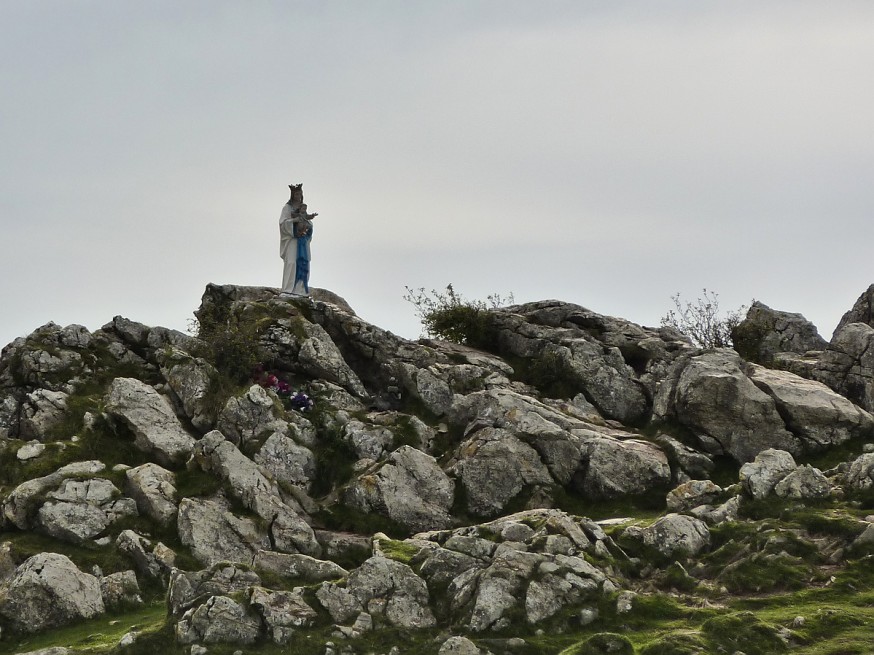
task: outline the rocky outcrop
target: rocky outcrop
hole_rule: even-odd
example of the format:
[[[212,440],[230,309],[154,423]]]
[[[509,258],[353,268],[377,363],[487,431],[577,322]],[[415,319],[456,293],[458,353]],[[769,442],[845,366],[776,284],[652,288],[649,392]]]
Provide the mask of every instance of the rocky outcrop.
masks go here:
[[[815,452],[845,443],[849,440],[874,436],[874,417],[819,382],[803,379],[789,372],[769,370],[758,366],[753,366],[749,376],[754,383],[772,398],[789,431],[799,438],[805,452]]]
[[[411,531],[420,531],[448,527],[451,522],[449,511],[453,503],[454,483],[438,465],[434,458],[410,446],[403,446],[391,454],[383,464],[360,476],[343,493],[343,503],[364,513],[381,513]]]
[[[104,613],[105,609],[99,580],[93,576],[82,572],[66,556],[54,553],[41,553],[28,559],[16,569],[14,576],[0,587],[0,615],[16,629],[28,633],[38,632],[50,627],[61,626],[78,620],[91,618]]]
[[[153,456],[164,466],[177,466],[184,463],[193,451],[194,439],[184,428],[174,412],[171,404],[152,387],[136,379],[128,378],[117,378],[112,382],[106,397],[106,411],[127,426],[135,435],[135,445],[144,452]]]
[[[665,418],[672,418],[694,432],[704,449],[712,454],[729,455],[739,463],[752,461],[758,453],[769,448],[776,448],[795,453],[801,453],[803,443],[799,438],[787,430],[774,399],[758,387],[746,374],[746,365],[737,354],[729,350],[716,350],[691,357],[683,366],[674,383],[664,387],[662,405],[668,409]]]
[[[212,431],[196,443],[195,458],[205,471],[214,473],[227,483],[232,494],[247,508],[253,512],[268,525],[267,531],[274,548],[286,552],[299,552],[311,555],[319,554],[320,550],[312,529],[293,507],[288,506],[277,489],[261,472],[253,461],[246,457],[218,431]]]
[[[429,339],[408,341],[365,322],[339,299],[315,293],[309,300],[280,299],[274,289],[209,286],[199,313],[203,340],[119,317],[92,334],[80,326],[46,326],[6,348],[0,362],[0,501],[8,544],[0,544],[0,629],[3,637],[154,602],[166,591],[168,633],[187,651],[275,648],[331,653],[383,652],[381,631],[389,631],[403,648],[462,653],[516,653],[548,643],[578,649],[630,648],[630,641],[599,631],[598,622],[638,627],[664,591],[718,616],[734,591],[764,594],[836,575],[831,589],[840,589],[848,556],[864,558],[874,540],[854,503],[866,503],[874,481],[872,441],[867,344],[873,329],[858,321],[845,324],[826,349],[804,318],[756,305],[747,317],[757,330],[755,365],[731,350],[699,350],[672,328],[649,328],[552,300],[481,311],[466,346]],[[64,543],[74,562],[32,552],[34,543]],[[157,643],[156,631],[129,632],[121,642],[147,650]],[[701,652],[722,649],[692,625],[689,639]],[[65,583],[49,593],[47,577],[24,572],[62,570]],[[812,501],[828,510],[815,519],[796,509]],[[595,636],[574,646],[572,637],[582,625]],[[853,460],[835,466],[833,453],[853,451]],[[295,403],[292,390],[307,393],[314,405]],[[795,464],[822,456],[831,468]],[[528,634],[549,631],[538,645],[524,643]],[[661,638],[643,648],[646,652],[675,643]],[[92,603],[79,603],[74,579]],[[584,516],[590,510],[606,517],[597,522]],[[40,531],[33,543],[23,532]]]
[[[817,360],[812,376],[868,412],[874,411],[874,347],[874,328],[864,323],[849,323],[834,334],[828,347]]]
[[[853,323],[862,323],[874,328],[874,284],[872,284],[861,294],[854,304],[852,308],[845,313],[842,317],[834,331],[835,334],[839,333],[844,327]]]
[[[782,355],[788,354],[803,355],[811,351],[823,351],[828,344],[819,334],[815,326],[800,314],[774,310],[759,301],[754,301],[748,310],[745,319],[732,329],[732,339],[736,350],[748,361],[766,365],[780,364]]]

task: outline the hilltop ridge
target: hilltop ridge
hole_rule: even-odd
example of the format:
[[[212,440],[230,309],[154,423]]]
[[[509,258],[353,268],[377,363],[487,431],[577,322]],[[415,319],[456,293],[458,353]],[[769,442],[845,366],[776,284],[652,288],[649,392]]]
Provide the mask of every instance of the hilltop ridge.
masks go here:
[[[337,294],[317,289],[309,299],[282,299],[275,288],[209,284],[198,307],[196,336],[117,317],[98,330],[48,324],[3,348],[0,368],[0,655],[60,647],[55,653],[231,653],[236,651],[274,653],[643,653],[818,653],[833,638],[849,644],[870,644],[874,579],[870,574],[874,495],[874,332],[869,287],[827,343],[803,316],[754,303],[735,333],[735,349],[700,349],[675,328],[647,327],[555,299],[480,310],[467,346],[432,339],[406,340],[363,320]]]

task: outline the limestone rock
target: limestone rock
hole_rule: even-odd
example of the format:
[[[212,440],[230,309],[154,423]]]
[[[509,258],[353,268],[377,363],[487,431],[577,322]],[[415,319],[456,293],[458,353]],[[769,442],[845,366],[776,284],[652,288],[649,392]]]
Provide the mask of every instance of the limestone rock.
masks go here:
[[[549,486],[554,483],[546,467],[535,450],[515,437],[513,433],[504,429],[487,427],[476,432],[459,447],[450,470],[458,479],[465,491],[468,511],[475,515],[487,517],[496,515],[514,498],[527,487]]]
[[[639,531],[640,538],[644,544],[655,549],[665,557],[690,556],[695,556],[710,545],[710,534],[709,530],[704,522],[693,517],[679,514],[671,513],[660,518],[650,526]],[[635,536],[629,533],[630,528],[625,532],[630,536]]]
[[[835,335],[848,325],[854,323],[861,323],[874,327],[874,306],[871,301],[874,301],[874,284],[872,284],[862,293],[856,301],[851,309],[843,315],[834,331]]]
[[[46,389],[38,389],[27,395],[21,405],[18,432],[18,436],[23,439],[32,439],[43,440],[47,438],[51,430],[62,422],[66,414],[68,394],[60,391],[53,391]]]
[[[709,480],[693,480],[680,485],[669,492],[666,498],[667,509],[676,512],[686,511],[698,506],[710,504],[723,492],[722,488]]]
[[[250,564],[256,552],[270,547],[269,539],[264,529],[251,519],[237,517],[231,512],[228,504],[221,499],[184,498],[180,503],[177,522],[180,541],[191,549],[193,555],[207,567],[223,561]]]
[[[100,589],[105,607],[110,610],[142,604],[139,585],[135,573],[130,570],[116,573],[100,578]]]
[[[106,409],[111,415],[125,423],[135,435],[135,445],[141,450],[154,456],[162,465],[171,466],[181,464],[190,456],[195,441],[184,429],[168,401],[153,388],[138,380],[131,378],[117,378],[111,383],[106,399]]]
[[[429,605],[429,594],[425,582],[415,574],[409,566],[384,557],[374,556],[350,573],[347,584],[347,590],[371,615],[384,617],[390,625],[408,628],[421,628],[434,626],[436,621]]]
[[[64,466],[49,475],[29,480],[19,485],[7,496],[2,505],[3,517],[18,528],[22,530],[31,529],[34,525],[33,520],[44,499],[48,492],[56,488],[65,478],[91,476],[104,470],[105,466],[102,462],[95,460],[80,462],[75,462]]]
[[[315,556],[321,551],[311,527],[290,507],[284,502],[278,491],[251,460],[246,457],[218,431],[212,431],[196,443],[195,457],[205,471],[211,471],[227,482],[232,493],[248,508],[269,524],[269,533],[275,549],[287,552],[299,552]]]
[[[128,495],[135,500],[139,511],[164,526],[172,525],[176,521],[178,503],[175,485],[175,474],[153,463],[148,463],[125,471],[126,484],[124,489]]]
[[[317,618],[317,614],[304,600],[301,587],[292,592],[286,591],[272,591],[259,587],[254,587],[250,596],[250,604],[262,618],[268,634],[274,643],[282,645],[290,642],[295,628],[309,627],[314,624]]]
[[[265,389],[258,385],[253,385],[241,396],[229,398],[218,418],[217,428],[227,439],[236,445],[241,446],[277,432],[283,433],[288,431],[288,426],[281,418],[276,399],[269,394]]]
[[[61,482],[57,489],[48,493],[46,502],[41,505],[37,514],[37,524],[44,532],[58,539],[78,544],[101,534],[110,524],[122,518],[134,516],[138,514],[135,502],[129,498],[119,498],[120,492],[109,480],[96,478],[85,480],[66,479]]]
[[[0,589],[0,614],[17,630],[30,633],[64,625],[78,620],[91,618],[104,613],[105,608],[101,594],[99,581],[93,576],[79,570],[66,556],[54,553],[40,553],[29,558],[17,569],[13,578]]]
[[[171,572],[167,597],[168,608],[171,614],[178,616],[191,608],[203,603],[213,596],[225,596],[241,591],[245,591],[261,584],[261,578],[254,572],[232,564],[222,563],[201,571],[187,572],[176,569]]]
[[[747,360],[761,364],[771,364],[779,353],[794,353],[803,354],[809,351],[822,351],[828,344],[819,334],[815,326],[800,314],[774,310],[759,301],[754,301],[747,312],[745,319],[738,324],[731,333],[735,349]]]
[[[798,499],[818,499],[827,498],[831,491],[831,486],[827,478],[820,470],[813,467],[808,464],[797,468],[775,485],[774,492],[777,496]]]
[[[655,442],[660,445],[674,467],[693,479],[707,480],[713,472],[714,464],[712,457],[689,446],[666,434],[660,434],[655,438]]]
[[[665,488],[671,481],[671,471],[667,457],[657,446],[651,443],[632,439],[622,440],[605,437],[597,437],[588,441],[584,447],[585,468],[577,476],[573,485],[590,498],[601,499],[610,499],[628,495],[638,495]]]
[[[169,386],[180,400],[186,414],[194,427],[202,433],[212,428],[215,422],[215,415],[209,405],[208,394],[212,382],[217,376],[217,372],[213,366],[201,358],[197,358],[180,349],[172,346],[161,351],[159,358],[161,372]]]
[[[789,430],[800,438],[806,451],[813,452],[841,444],[851,439],[871,436],[874,432],[874,416],[861,409],[820,382],[801,378],[789,372],[768,370],[759,366],[753,366],[749,378],[761,389],[774,399],[775,403]]]
[[[486,655],[487,651],[485,652],[479,648],[470,640],[462,636],[453,636],[444,641],[439,650],[437,655]]]
[[[453,502],[453,482],[440,468],[433,457],[409,446],[403,446],[391,454],[385,463],[375,471],[361,476],[346,489],[343,497],[344,503],[363,512],[379,512],[413,531],[436,529],[449,526],[450,522],[449,510]]]
[[[309,491],[311,485],[316,476],[316,460],[312,451],[308,448],[298,444],[291,438],[280,432],[274,432],[264,443],[254,457],[254,461],[264,470],[270,473],[274,480],[287,485]]]
[[[773,449],[768,449],[758,454],[753,462],[745,464],[740,468],[740,480],[748,494],[755,499],[762,499],[771,493],[780,481],[796,469],[796,464],[791,454],[784,451]]]
[[[846,474],[846,485],[851,489],[859,491],[864,491],[874,487],[874,453],[864,453],[854,460],[850,465],[849,469]]]
[[[349,573],[346,569],[329,560],[320,560],[306,555],[279,553],[271,551],[259,551],[255,556],[252,565],[256,570],[265,571],[289,579],[295,579],[310,583],[328,580],[335,580],[347,577]]]
[[[116,539],[116,546],[120,552],[130,558],[141,575],[164,582],[169,578],[170,573],[174,567],[176,556],[174,552],[163,544],[159,542],[153,545],[151,541],[131,530],[123,530]]]
[[[261,635],[261,621],[243,606],[227,596],[212,596],[203,604],[186,612],[176,625],[176,639],[179,644],[185,645],[197,642],[205,644],[254,644]]]
[[[813,377],[868,412],[874,412],[874,347],[874,328],[864,323],[850,323],[835,332],[827,349],[820,355],[813,372]]]
[[[769,448],[778,448],[794,453],[800,452],[801,444],[797,437],[787,431],[773,399],[755,385],[744,373],[742,360],[731,350],[715,350],[698,355],[689,359],[679,376],[672,392],[675,418],[683,425],[706,438],[705,442],[718,454],[728,454],[741,464],[750,461],[760,452]]]

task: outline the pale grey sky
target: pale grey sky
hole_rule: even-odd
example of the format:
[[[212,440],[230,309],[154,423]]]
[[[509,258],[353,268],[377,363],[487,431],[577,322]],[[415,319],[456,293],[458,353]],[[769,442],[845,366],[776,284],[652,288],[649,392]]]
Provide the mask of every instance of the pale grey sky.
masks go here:
[[[413,308],[403,301],[404,286],[442,289],[449,282],[468,297],[514,292],[517,301],[557,298],[645,324],[657,324],[677,291],[691,301],[706,287],[730,310],[755,298],[776,308],[804,313],[828,337],[842,314],[874,279],[871,260],[874,157],[874,83],[874,4],[868,0],[624,0],[315,0],[311,1],[221,0],[0,0],[0,346],[50,320],[97,328],[118,314],[149,324],[184,329],[207,282],[278,286],[281,278],[277,220],[291,182],[302,182],[311,211],[317,211],[311,283],[343,295],[363,318],[407,337],[419,335]]]

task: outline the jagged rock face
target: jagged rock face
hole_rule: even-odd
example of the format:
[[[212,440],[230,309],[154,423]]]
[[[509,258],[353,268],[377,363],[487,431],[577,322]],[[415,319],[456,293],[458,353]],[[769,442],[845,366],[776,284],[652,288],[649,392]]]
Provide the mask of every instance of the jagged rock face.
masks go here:
[[[385,463],[376,470],[360,476],[344,491],[344,504],[364,512],[381,513],[412,531],[421,531],[448,527],[451,523],[449,512],[453,502],[454,483],[441,469],[434,458],[410,446],[403,446],[391,454]]]
[[[10,622],[16,630],[31,633],[100,615],[105,611],[99,580],[93,576],[79,570],[66,556],[53,553],[41,553],[30,558],[20,565],[11,580],[0,588],[0,615]]]
[[[845,327],[852,323],[862,323],[874,328],[874,284],[872,284],[862,293],[856,301],[851,309],[843,315],[834,331],[834,335],[838,333]]]
[[[233,495],[265,522],[269,522],[268,534],[275,549],[286,552],[299,552],[312,555],[321,552],[311,527],[285,502],[273,484],[263,475],[254,462],[246,457],[217,430],[205,435],[195,446],[195,457],[204,470],[214,473],[227,482]]]
[[[707,563],[711,526],[749,519],[742,505],[760,498],[832,501],[874,488],[874,454],[826,471],[795,465],[794,456],[855,444],[874,433],[874,418],[865,410],[874,363],[866,360],[872,327],[855,322],[846,324],[815,365],[819,382],[749,364],[732,351],[699,351],[674,330],[646,328],[566,303],[547,301],[488,311],[486,350],[433,340],[407,341],[364,322],[339,300],[316,294],[308,301],[279,300],[273,289],[210,286],[199,315],[237,327],[265,368],[315,399],[315,410],[301,413],[281,394],[250,383],[246,369],[233,380],[238,391],[217,397],[231,377],[211,352],[212,343],[118,317],[92,335],[80,326],[47,326],[7,347],[0,361],[0,503],[3,527],[37,531],[59,540],[114,549],[136,570],[93,576],[104,607],[124,609],[163,586],[179,645],[274,643],[294,650],[294,639],[332,631],[350,639],[381,628],[458,630],[480,635],[543,625],[563,629],[636,610],[635,592],[660,586],[664,563],[690,556]],[[645,529],[624,529],[551,509],[630,497],[665,498],[668,512]],[[760,344],[782,368],[781,355],[818,344],[801,318],[756,306],[770,330]],[[22,631],[9,608],[21,553],[0,544],[0,627]],[[106,454],[132,433],[139,450],[125,466],[75,459]],[[743,464],[739,483],[722,488],[709,479],[720,454]],[[461,637],[446,640],[440,652],[483,652]],[[391,534],[416,535],[400,540],[367,531],[377,519]],[[28,466],[56,472],[20,482]],[[864,534],[833,548],[868,548]],[[123,530],[119,520],[137,515],[137,531]],[[178,555],[151,535],[186,546]],[[694,580],[705,563],[683,573]],[[49,598],[41,591],[17,596]],[[7,461],[16,478],[5,479]],[[508,508],[529,508],[507,516]]]
[[[183,464],[191,454],[195,440],[183,427],[173,410],[171,404],[152,387],[136,379],[128,378],[117,378],[112,382],[106,397],[106,408],[107,412],[124,423],[135,434],[135,445],[144,452],[153,455],[162,465],[171,466]]]
[[[176,625],[176,641],[184,645],[195,643],[212,644],[230,643],[235,644],[254,644],[261,634],[261,620],[243,606],[227,596],[212,596],[203,604],[186,612]]]
[[[787,430],[773,398],[757,387],[744,372],[744,363],[737,354],[729,350],[718,350],[697,355],[688,360],[670,391],[674,417],[683,425],[694,431],[706,449],[715,454],[727,454],[740,463],[751,461],[761,451],[770,448],[777,448],[794,453],[802,452],[802,441]]]
[[[827,343],[819,334],[815,326],[800,314],[775,310],[756,300],[750,307],[744,320],[733,329],[732,337],[736,350],[749,361],[765,364],[773,363],[779,354],[789,353],[804,354],[810,351],[820,351],[826,349]]]
[[[175,484],[175,474],[153,463],[149,463],[125,471],[126,480],[125,491],[135,502],[139,511],[162,525],[167,526],[175,522],[178,509],[178,502]]]
[[[790,453],[775,449],[768,449],[758,454],[753,462],[745,464],[740,470],[740,479],[746,491],[755,499],[761,499],[770,494],[778,483],[798,467]]]
[[[190,548],[194,556],[207,567],[224,561],[250,563],[258,550],[270,549],[270,542],[265,530],[251,519],[237,517],[230,510],[228,503],[222,499],[199,499],[185,498],[180,503],[178,515],[177,528],[181,542]]]
[[[874,350],[874,328],[864,323],[849,323],[835,333],[828,347],[820,356],[813,371],[813,377],[867,411],[874,411]]]
[[[805,451],[814,452],[844,443],[855,438],[874,436],[874,417],[819,382],[803,379],[789,372],[768,370],[759,366],[753,366],[749,376],[753,383],[768,394],[774,401],[789,430],[801,440]]]
[[[193,426],[203,434],[215,426],[215,417],[208,401],[208,392],[211,385],[218,375],[216,369],[203,359],[193,357],[182,349],[171,347],[161,351],[159,356],[160,370],[168,385],[179,399]]]

